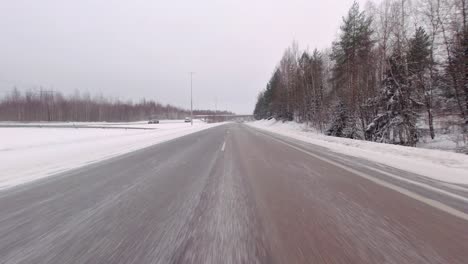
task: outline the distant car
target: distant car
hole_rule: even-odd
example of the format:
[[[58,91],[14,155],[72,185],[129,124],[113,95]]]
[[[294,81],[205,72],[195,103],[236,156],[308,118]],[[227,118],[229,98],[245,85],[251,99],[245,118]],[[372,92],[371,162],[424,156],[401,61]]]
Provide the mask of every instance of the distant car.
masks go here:
[[[148,124],[159,124],[159,120],[153,119],[151,120],[150,121],[149,119]]]
[[[190,117],[186,117],[184,121],[184,122],[189,123],[187,122],[191,122],[191,118]]]

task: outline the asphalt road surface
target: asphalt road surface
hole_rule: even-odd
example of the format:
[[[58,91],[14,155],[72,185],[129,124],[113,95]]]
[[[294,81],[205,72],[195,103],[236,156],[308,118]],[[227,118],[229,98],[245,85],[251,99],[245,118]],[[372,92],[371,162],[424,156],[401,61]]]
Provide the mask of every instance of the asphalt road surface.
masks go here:
[[[264,132],[239,124],[228,124],[193,134],[109,160],[0,192],[0,263],[58,263],[298,263],[439,263],[443,264],[468,263],[468,187],[432,181],[416,175],[363,160],[332,153],[322,148]]]

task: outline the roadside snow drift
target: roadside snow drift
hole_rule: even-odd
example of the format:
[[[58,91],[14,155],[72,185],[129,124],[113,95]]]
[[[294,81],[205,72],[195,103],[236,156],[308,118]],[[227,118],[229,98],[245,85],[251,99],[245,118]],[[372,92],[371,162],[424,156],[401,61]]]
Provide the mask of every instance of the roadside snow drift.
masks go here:
[[[0,189],[7,188],[92,163],[123,154],[209,128],[220,124],[208,124],[198,121],[191,128],[190,123],[178,122],[161,122],[161,124],[130,123],[124,124],[107,124],[111,126],[128,126],[157,128],[153,130],[108,129],[90,128],[82,129],[68,128],[0,128]]]
[[[248,123],[250,126],[293,138],[313,144],[325,147],[332,151],[369,160],[411,172],[440,181],[462,184],[468,184],[468,155],[461,154],[437,150],[408,147],[342,138],[327,136],[315,131],[308,130],[305,124],[300,124],[293,122],[282,122],[273,120],[264,120]]]

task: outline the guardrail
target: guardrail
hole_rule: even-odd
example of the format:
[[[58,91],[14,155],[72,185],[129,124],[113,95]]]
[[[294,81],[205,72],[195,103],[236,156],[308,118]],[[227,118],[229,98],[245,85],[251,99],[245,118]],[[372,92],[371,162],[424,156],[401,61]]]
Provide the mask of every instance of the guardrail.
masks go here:
[[[131,127],[113,126],[86,125],[72,125],[74,124],[66,125],[54,125],[46,124],[48,125],[34,124],[0,124],[0,128],[74,128],[79,129],[84,128],[105,129],[116,129],[137,130],[155,130],[158,128]]]

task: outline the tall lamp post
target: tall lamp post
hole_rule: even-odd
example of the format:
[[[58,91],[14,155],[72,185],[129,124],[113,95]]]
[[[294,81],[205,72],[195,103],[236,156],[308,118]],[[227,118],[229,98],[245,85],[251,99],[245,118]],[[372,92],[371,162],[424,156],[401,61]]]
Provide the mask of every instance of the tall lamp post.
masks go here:
[[[191,117],[190,115],[191,121],[191,126],[193,126],[193,87],[192,89],[193,83],[192,79],[194,72],[190,72],[190,91],[191,99],[190,97],[191,103]]]

